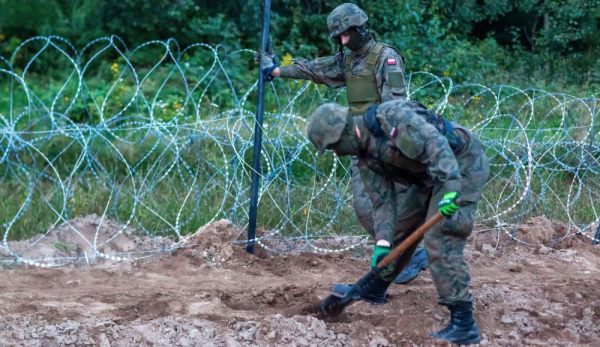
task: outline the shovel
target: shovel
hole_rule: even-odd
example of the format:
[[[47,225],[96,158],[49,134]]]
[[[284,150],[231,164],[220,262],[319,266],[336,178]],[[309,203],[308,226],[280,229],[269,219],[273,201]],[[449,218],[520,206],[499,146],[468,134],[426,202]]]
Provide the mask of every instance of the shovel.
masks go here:
[[[315,305],[314,309],[318,317],[322,319],[333,318],[341,314],[347,306],[348,306],[354,301],[352,298],[354,294],[355,286],[353,286],[351,290],[344,295],[339,294],[334,292],[326,298]],[[377,264],[378,269],[389,265],[406,251],[411,246],[424,235],[424,234],[445,217],[438,212],[404,240],[399,246],[394,249],[383,259]],[[372,270],[365,276],[379,276],[376,272]]]

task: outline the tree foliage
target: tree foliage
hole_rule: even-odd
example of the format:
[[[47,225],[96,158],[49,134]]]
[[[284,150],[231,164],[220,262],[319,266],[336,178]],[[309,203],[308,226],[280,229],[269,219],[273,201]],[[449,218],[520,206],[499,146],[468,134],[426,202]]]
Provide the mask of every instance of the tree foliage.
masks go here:
[[[568,66],[573,78],[593,78],[600,67],[600,0],[356,0],[357,4],[370,16],[369,24],[379,39],[398,47],[407,58],[409,70],[427,70],[462,80],[497,77],[498,71],[515,68],[530,71],[532,66],[545,71],[540,76]],[[37,35],[55,35],[68,38],[77,48],[101,36],[116,35],[132,46],[148,41],[174,38],[184,47],[193,43],[202,42],[214,45],[221,44],[228,50],[257,47],[260,37],[263,0],[226,0],[0,0],[0,54],[5,56],[24,40]],[[327,36],[326,19],[330,11],[343,1],[329,0],[280,0],[273,3],[270,29],[279,55],[289,54],[295,57],[311,57],[336,53],[338,46]]]

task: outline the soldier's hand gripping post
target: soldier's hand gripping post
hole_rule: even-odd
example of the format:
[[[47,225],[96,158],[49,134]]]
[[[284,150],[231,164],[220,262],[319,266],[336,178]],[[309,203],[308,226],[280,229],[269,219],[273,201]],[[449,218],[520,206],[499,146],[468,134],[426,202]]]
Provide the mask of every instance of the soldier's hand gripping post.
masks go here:
[[[279,65],[275,54],[273,48],[272,40],[270,38],[269,40],[266,51],[259,50],[254,53],[254,61],[260,63],[260,68],[262,72],[264,80],[267,82],[271,82],[274,78],[272,73]]]

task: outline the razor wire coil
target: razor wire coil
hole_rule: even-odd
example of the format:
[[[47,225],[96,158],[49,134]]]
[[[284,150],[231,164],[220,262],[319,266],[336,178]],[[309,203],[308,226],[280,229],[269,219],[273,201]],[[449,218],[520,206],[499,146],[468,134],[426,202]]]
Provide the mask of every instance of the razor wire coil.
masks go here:
[[[42,206],[52,217],[49,226],[36,230],[36,240],[28,247],[34,247],[58,226],[65,225],[88,244],[94,256],[116,261],[140,258],[138,254],[172,250],[189,245],[202,226],[223,217],[240,227],[239,243],[248,220],[249,186],[252,168],[248,155],[252,150],[255,81],[238,81],[231,62],[252,56],[253,51],[245,49],[225,54],[222,47],[200,43],[182,49],[175,40],[151,41],[130,50],[117,36],[96,39],[79,51],[65,39],[53,36],[31,38],[22,43],[8,59],[0,57],[0,87],[4,92],[0,102],[0,183],[15,185],[24,191],[15,213],[0,220],[3,236],[0,250],[21,263],[38,266],[61,266],[73,260],[68,257],[28,259],[12,248],[9,240],[32,206]],[[446,117],[465,124],[482,140],[493,170],[480,204],[478,221],[506,232],[512,240],[532,245],[519,237],[519,229],[530,216],[543,215],[566,224],[567,232],[551,241],[556,243],[578,234],[595,241],[593,234],[598,227],[598,182],[600,149],[596,139],[599,132],[599,99],[504,85],[457,84],[449,77],[441,78],[427,72],[415,72],[406,75],[408,98],[422,102]],[[303,133],[310,110],[325,102],[344,102],[344,90],[326,90],[310,82],[277,79],[266,88],[271,98],[267,105],[276,109],[265,113],[259,209],[266,230],[253,241],[272,252],[308,250],[327,253],[347,250],[364,243],[366,239],[353,216],[349,164],[329,153],[319,158]],[[91,240],[71,225],[81,188],[92,184],[104,194],[98,212],[100,219],[113,218],[120,226],[109,235],[101,236],[101,223]],[[165,249],[107,253],[100,249],[130,228],[134,228],[149,237],[169,234],[173,242]],[[36,65],[46,57],[63,63],[51,79],[63,81],[57,90],[45,90],[36,79],[44,79],[46,73]],[[138,66],[138,55],[156,52],[156,47],[162,48],[158,62]],[[111,66],[112,78],[100,72],[112,61],[123,69]],[[192,65],[187,57],[203,57],[203,64]],[[88,115],[88,122],[75,122],[74,114]],[[342,243],[328,243],[333,228],[338,239]],[[169,204],[162,203],[168,193]]]

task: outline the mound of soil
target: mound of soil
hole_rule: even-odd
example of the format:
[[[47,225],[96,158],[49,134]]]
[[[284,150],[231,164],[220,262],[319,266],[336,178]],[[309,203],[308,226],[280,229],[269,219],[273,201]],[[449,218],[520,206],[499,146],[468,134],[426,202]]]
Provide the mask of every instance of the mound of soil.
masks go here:
[[[173,256],[180,257],[186,257],[192,260],[196,265],[207,264],[211,266],[220,267],[227,265],[237,264],[241,262],[248,262],[251,257],[244,248],[233,243],[240,235],[240,231],[228,220],[222,219],[200,228],[192,237],[188,239],[184,247],[175,252]],[[255,256],[263,258],[268,257],[268,252],[261,248],[256,247]]]
[[[251,255],[231,240],[239,236],[239,230],[225,220],[204,227],[180,249],[171,254],[134,262],[131,266],[41,269],[16,267],[12,270],[0,270],[0,341],[2,346],[98,346],[102,347],[165,346],[271,347],[280,346],[354,346],[359,347],[444,346],[448,344],[429,338],[429,332],[443,328],[449,319],[448,311],[437,303],[437,295],[429,271],[422,272],[417,279],[406,285],[392,285],[388,291],[388,303],[376,306],[361,302],[350,305],[338,320],[326,322],[317,319],[309,310],[315,302],[327,295],[335,283],[353,283],[368,270],[370,249],[366,247],[347,252],[322,255],[312,253],[274,254],[257,248],[257,255]],[[528,234],[546,242],[533,248],[513,241],[495,249],[495,242],[484,243],[478,249],[476,240],[495,240],[494,230],[475,234],[464,252],[470,265],[476,318],[482,333],[482,346],[594,346],[600,339],[600,250],[583,237],[569,237],[570,244],[552,244],[565,230],[553,225],[554,232],[550,238],[542,231],[549,227],[547,221],[539,220],[528,225]]]
[[[26,240],[8,242],[9,249],[23,259],[50,262],[52,258],[76,258],[83,260],[87,258],[86,262],[100,261],[104,258],[97,258],[93,248],[106,255],[121,255],[127,252],[136,252],[160,249],[167,247],[173,243],[170,239],[162,237],[146,238],[141,236],[140,232],[131,227],[127,227],[107,217],[102,218],[94,214],[87,216],[74,218],[67,223],[63,223],[51,229],[43,235],[38,235]],[[5,249],[0,247],[0,259],[10,259],[15,258]]]
[[[569,228],[566,223],[550,220],[544,217],[535,217],[518,226],[517,230],[512,234],[515,241],[543,250],[545,248],[562,249],[576,247],[580,247],[592,242],[589,238],[582,235],[573,227]],[[475,250],[487,253],[493,252],[499,247],[505,246],[512,239],[507,231],[496,228],[487,228],[481,225],[476,227],[471,239],[472,244]],[[510,231],[513,227],[507,226],[506,229]],[[477,228],[486,231],[478,232]]]

